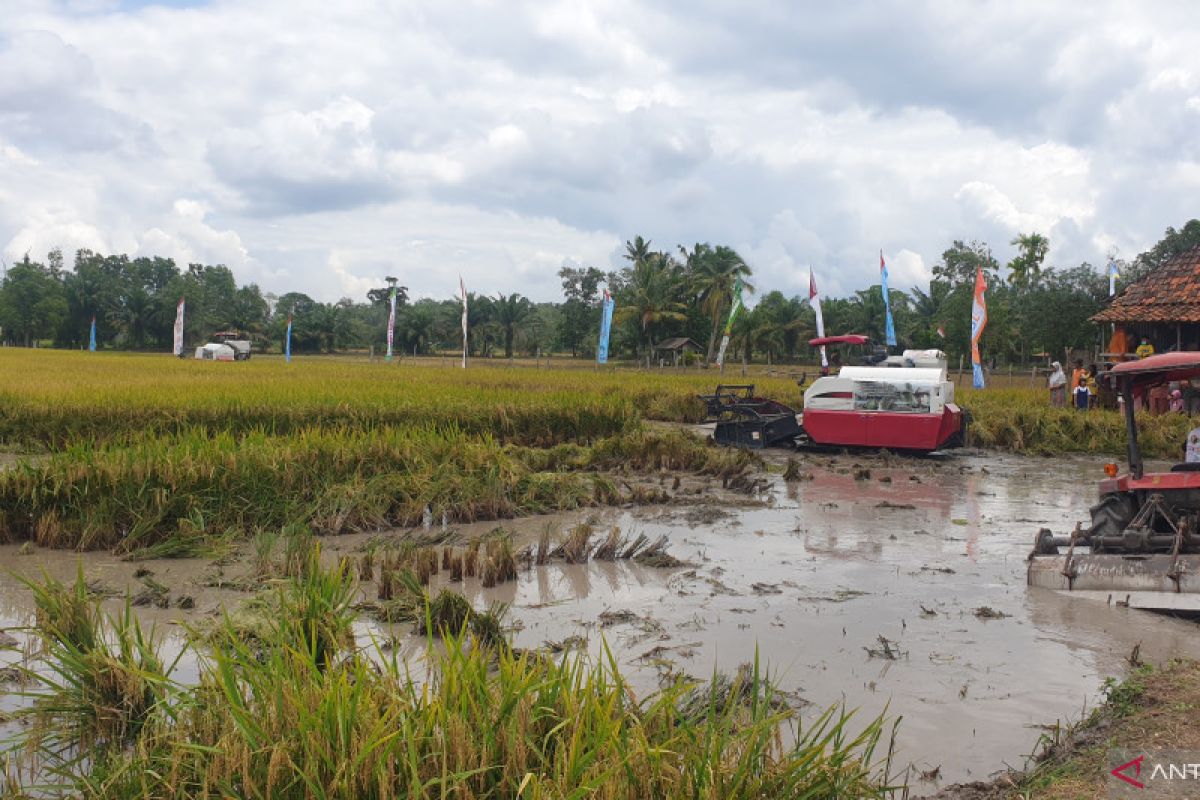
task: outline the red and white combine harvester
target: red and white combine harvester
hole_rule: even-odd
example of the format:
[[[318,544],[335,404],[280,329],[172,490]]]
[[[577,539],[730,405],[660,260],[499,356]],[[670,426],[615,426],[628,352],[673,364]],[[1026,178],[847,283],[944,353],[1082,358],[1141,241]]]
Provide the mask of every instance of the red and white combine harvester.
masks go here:
[[[1056,536],[1048,529],[1039,530],[1028,564],[1027,584],[1126,606],[1161,610],[1200,611],[1200,462],[1177,463],[1164,472],[1146,472],[1139,446],[1135,412],[1135,396],[1145,396],[1151,386],[1200,378],[1200,352],[1176,352],[1118,364],[1103,375],[1123,400],[1127,433],[1128,471],[1122,474],[1115,463],[1105,467],[1107,477],[1099,483],[1099,501],[1090,509],[1090,527],[1078,523],[1068,536]],[[1180,455],[1184,454],[1185,442],[1179,442]]]
[[[820,377],[805,390],[803,411],[800,415],[781,403],[754,396],[754,385],[718,386],[715,395],[700,396],[707,406],[707,422],[717,422],[713,437],[718,443],[757,448],[771,446],[801,446],[879,448],[923,453],[961,445],[964,432],[963,412],[954,404],[954,384],[947,379],[945,354],[935,350],[906,350],[899,356],[889,356],[883,351],[863,359],[864,366],[841,366],[837,375]],[[841,336],[810,340],[810,345],[868,345],[865,336]]]
[[[962,410],[954,403],[954,383],[948,380],[945,354],[937,350],[907,350],[898,356],[877,355],[870,366],[842,366],[836,376],[820,377],[805,390],[802,424],[807,439],[814,444],[826,446],[851,446],[925,452],[961,445],[964,430]],[[809,341],[814,347],[833,342],[866,344],[865,336],[861,342],[843,342],[852,337],[832,337]]]

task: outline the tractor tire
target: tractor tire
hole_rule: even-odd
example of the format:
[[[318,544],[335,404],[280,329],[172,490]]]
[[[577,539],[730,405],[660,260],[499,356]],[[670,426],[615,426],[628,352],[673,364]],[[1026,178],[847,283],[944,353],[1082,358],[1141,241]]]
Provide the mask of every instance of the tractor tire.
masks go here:
[[[1101,498],[1100,502],[1090,509],[1091,517],[1091,534],[1092,538],[1099,537],[1121,536],[1134,517],[1133,498],[1128,495],[1114,493],[1105,495]]]

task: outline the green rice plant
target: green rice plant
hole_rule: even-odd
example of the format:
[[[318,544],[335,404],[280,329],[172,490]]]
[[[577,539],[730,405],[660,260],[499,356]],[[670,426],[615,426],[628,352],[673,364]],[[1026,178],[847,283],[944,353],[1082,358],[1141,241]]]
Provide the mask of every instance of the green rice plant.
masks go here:
[[[1126,453],[1127,439],[1124,413],[1112,410],[1094,409],[1083,411],[1049,406],[1044,392],[1031,389],[962,390],[957,399],[971,417],[968,433],[968,445],[1043,455],[1080,452],[1120,457]],[[1188,417],[1180,414],[1152,415],[1140,412],[1137,416],[1140,449],[1145,457],[1180,460],[1187,432],[1197,424]]]
[[[460,593],[447,589],[443,589],[431,600],[427,600],[423,616],[418,617],[416,633],[440,637],[449,634],[458,634],[465,630],[474,613],[470,603]]]
[[[90,598],[81,569],[73,585],[68,588],[46,575],[41,583],[21,578],[33,594],[37,621],[33,630],[39,642],[37,661],[24,673],[35,688],[17,693],[28,702],[15,715],[28,724],[17,734],[14,744],[37,757],[49,776],[69,775],[82,766],[118,756],[138,741],[144,726],[155,713],[171,714],[170,703],[178,688],[170,677],[177,662],[165,663],[160,654],[161,642],[153,630],[144,632],[127,597],[122,612],[108,616],[99,609],[99,600]]]
[[[178,535],[180,520],[200,517],[214,530],[278,529],[297,520],[320,519],[331,495],[340,497],[340,530],[357,530],[386,524],[408,526],[420,522],[426,508],[455,521],[501,518],[594,503],[590,479],[577,474],[534,474],[491,438],[467,436],[454,429],[383,429],[370,433],[312,430],[286,437],[206,435],[197,432],[170,442],[149,441],[130,448],[80,449],[0,473],[0,501],[6,538],[33,539],[51,522],[57,532],[52,540],[41,537],[40,544],[85,548],[112,547],[128,553]],[[347,500],[346,479],[374,471],[364,491]]]
[[[471,797],[492,799],[589,797],[628,798],[887,797],[888,756],[877,751],[887,740],[882,718],[852,729],[852,716],[836,706],[803,726],[756,666],[733,680],[700,687],[682,681],[638,699],[621,675],[611,651],[593,665],[576,652],[555,660],[497,645],[502,608],[475,615],[477,633],[455,632],[449,623],[462,620],[462,601],[446,600],[442,643],[425,648],[423,678],[415,681],[396,653],[356,648],[345,633],[352,614],[345,601],[353,582],[347,568],[310,569],[277,589],[278,610],[270,616],[265,641],[247,642],[226,621],[207,642],[196,685],[174,688],[171,701],[152,704],[124,747],[112,749],[102,757],[55,763],[58,783],[50,792],[99,798],[177,798],[216,797],[331,798]],[[431,621],[436,600],[426,607]]]

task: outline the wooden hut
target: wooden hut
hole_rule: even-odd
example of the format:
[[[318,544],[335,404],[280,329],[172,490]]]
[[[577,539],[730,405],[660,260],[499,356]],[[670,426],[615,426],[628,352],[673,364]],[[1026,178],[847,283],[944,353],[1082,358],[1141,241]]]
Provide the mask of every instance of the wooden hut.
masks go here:
[[[674,366],[678,366],[682,355],[688,352],[695,353],[703,352],[701,346],[689,338],[685,337],[676,337],[661,341],[654,346],[654,351],[661,363],[669,359]]]
[[[1179,350],[1200,350],[1200,245],[1177,255],[1137,281],[1129,285],[1113,299],[1108,307],[1091,318],[1095,322],[1112,326],[1108,331],[1113,335],[1108,350],[1120,350],[1123,338],[1125,352],[1132,352],[1143,338],[1148,339],[1157,353]],[[1118,361],[1121,354],[1113,352],[1112,357]]]

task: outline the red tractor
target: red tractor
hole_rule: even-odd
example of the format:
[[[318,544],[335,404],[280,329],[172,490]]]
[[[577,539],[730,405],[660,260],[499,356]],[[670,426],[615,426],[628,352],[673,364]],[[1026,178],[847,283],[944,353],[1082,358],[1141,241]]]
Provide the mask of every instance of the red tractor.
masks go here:
[[[1117,464],[1106,465],[1107,478],[1099,484],[1099,501],[1091,509],[1091,524],[1085,528],[1079,523],[1069,536],[1056,536],[1048,529],[1039,530],[1028,566],[1028,584],[1133,607],[1190,611],[1200,610],[1200,462],[1177,463],[1167,472],[1146,473],[1139,445],[1134,409],[1135,395],[1144,396],[1150,387],[1200,377],[1200,352],[1181,352],[1158,355],[1116,365],[1103,376],[1123,400],[1128,440],[1128,473],[1118,474]],[[1186,443],[1179,442],[1181,455]]]

